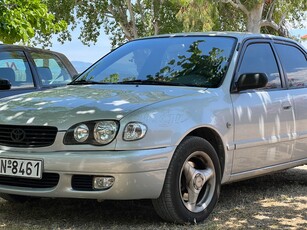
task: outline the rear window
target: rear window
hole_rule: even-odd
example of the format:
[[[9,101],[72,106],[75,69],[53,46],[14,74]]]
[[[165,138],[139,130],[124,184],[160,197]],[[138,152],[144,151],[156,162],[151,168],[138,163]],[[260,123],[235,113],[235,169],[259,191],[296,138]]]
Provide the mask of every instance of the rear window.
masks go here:
[[[284,69],[285,70],[288,81],[289,87],[292,88],[296,88],[307,87],[307,62],[306,57],[302,52],[302,51],[294,46],[282,44],[276,44],[276,48]]]

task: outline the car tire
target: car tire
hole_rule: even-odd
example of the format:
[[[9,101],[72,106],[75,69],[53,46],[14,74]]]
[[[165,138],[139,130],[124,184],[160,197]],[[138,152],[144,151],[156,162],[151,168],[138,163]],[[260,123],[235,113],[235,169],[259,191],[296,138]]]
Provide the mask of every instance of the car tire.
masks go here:
[[[219,198],[221,183],[221,169],[219,159],[215,150],[210,143],[202,138],[193,136],[187,136],[177,148],[172,159],[167,172],[163,188],[160,197],[153,201],[153,205],[158,215],[164,220],[177,223],[184,223],[188,222],[193,223],[198,223],[204,221],[210,214],[213,210]]]
[[[0,197],[9,202],[14,203],[24,203],[24,202],[37,200],[40,198],[36,197],[24,196],[21,195],[9,194],[2,193],[1,192]]]

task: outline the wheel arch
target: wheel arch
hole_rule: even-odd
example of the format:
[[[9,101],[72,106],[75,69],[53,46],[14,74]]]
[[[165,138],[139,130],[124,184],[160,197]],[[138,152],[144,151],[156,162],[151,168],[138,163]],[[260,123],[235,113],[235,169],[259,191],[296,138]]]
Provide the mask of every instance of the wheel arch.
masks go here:
[[[219,134],[214,130],[210,128],[206,127],[202,127],[194,130],[187,134],[189,135],[186,136],[195,136],[203,138],[211,144],[215,150],[218,156],[220,163],[222,176],[224,172],[225,162],[225,154],[224,145],[222,140]]]

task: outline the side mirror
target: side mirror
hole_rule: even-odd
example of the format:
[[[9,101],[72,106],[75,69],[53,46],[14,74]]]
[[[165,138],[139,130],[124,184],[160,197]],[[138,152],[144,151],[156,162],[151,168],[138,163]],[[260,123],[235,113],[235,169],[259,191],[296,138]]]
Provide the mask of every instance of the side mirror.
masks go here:
[[[251,89],[255,89],[262,88],[266,86],[268,82],[268,78],[266,74],[264,73],[247,73],[241,75],[236,83],[237,90],[238,92],[241,91]]]
[[[4,79],[0,79],[0,90],[10,90],[11,88],[11,84],[8,80]]]

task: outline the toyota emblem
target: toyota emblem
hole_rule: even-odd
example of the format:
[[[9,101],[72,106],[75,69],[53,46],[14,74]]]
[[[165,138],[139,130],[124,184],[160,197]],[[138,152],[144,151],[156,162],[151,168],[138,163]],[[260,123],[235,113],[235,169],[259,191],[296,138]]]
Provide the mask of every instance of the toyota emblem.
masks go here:
[[[24,130],[17,128],[19,129],[16,129],[12,130],[11,135],[11,139],[15,142],[21,142],[25,139],[26,135],[26,134]]]

